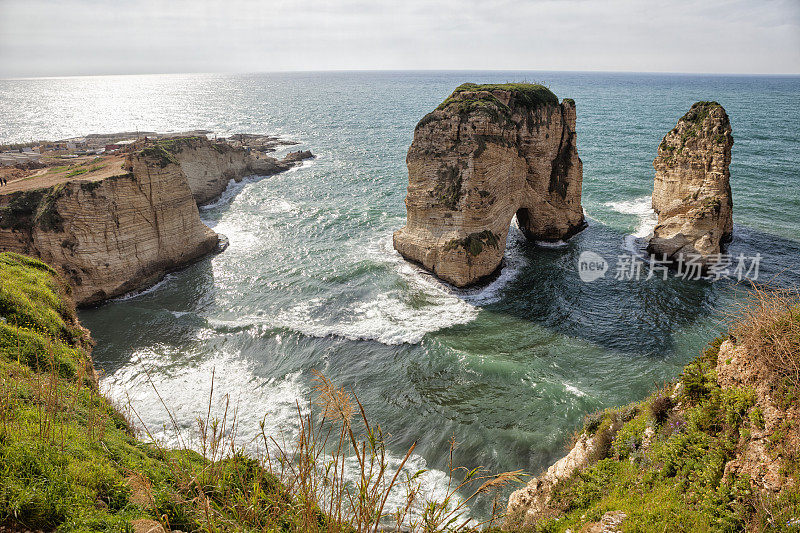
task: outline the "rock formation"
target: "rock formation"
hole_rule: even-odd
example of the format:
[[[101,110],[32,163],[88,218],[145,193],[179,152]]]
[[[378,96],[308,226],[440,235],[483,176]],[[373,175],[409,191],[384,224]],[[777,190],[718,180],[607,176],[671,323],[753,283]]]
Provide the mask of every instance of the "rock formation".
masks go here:
[[[180,166],[187,179],[198,205],[207,204],[220,196],[231,180],[239,181],[246,176],[253,175],[265,176],[275,174],[289,169],[299,161],[313,157],[310,151],[292,152],[280,160],[267,156],[255,150],[236,148],[225,142],[211,142],[204,137],[185,137],[174,139],[168,139],[157,143],[166,149]]]
[[[656,172],[652,202],[653,208],[658,215],[658,222],[648,246],[648,252],[662,258],[662,253],[675,262],[692,258],[702,264],[709,263],[709,256],[720,253],[722,245],[730,239],[732,231],[732,201],[729,166],[733,141],[729,119],[723,107],[715,102],[696,102],[665,137],[659,146],[654,165]]]
[[[233,148],[201,138],[179,138],[150,143],[130,153],[119,169],[119,158],[113,158],[117,171],[109,167],[102,177],[93,179],[90,171],[52,185],[53,179],[44,174],[39,180],[49,179],[46,186],[36,188],[36,178],[32,178],[30,188],[0,195],[0,251],[12,251],[38,257],[58,270],[72,286],[74,299],[80,305],[91,305],[154,283],[170,271],[185,266],[217,249],[221,238],[201,221],[197,205],[199,201],[209,201],[224,190],[230,179],[239,179],[248,174],[269,174],[288,169],[311,153],[306,152],[291,154],[282,161],[260,156],[251,157],[246,150]]]
[[[418,123],[407,157],[409,180],[406,202],[408,225],[394,233],[394,248],[406,258],[418,262],[441,278],[457,286],[466,286],[491,274],[500,266],[511,221],[515,214],[521,229],[529,239],[555,241],[570,237],[586,226],[581,205],[582,163],[576,151],[576,114],[574,101],[567,99],[560,104],[553,93],[541,85],[521,84],[484,85],[464,84]]]
[[[512,493],[509,499],[506,515],[506,527],[532,527],[550,512],[550,505],[556,488],[559,482],[566,480],[576,472],[581,470],[591,462],[595,447],[594,436],[583,433],[568,454],[560,459],[539,476],[530,480],[525,487]]]

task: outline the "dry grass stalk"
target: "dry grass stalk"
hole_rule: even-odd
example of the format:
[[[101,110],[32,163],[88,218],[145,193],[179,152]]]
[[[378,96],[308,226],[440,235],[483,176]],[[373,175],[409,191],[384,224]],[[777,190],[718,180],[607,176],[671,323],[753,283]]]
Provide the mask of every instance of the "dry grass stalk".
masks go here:
[[[737,307],[732,316],[733,325],[731,331],[737,345],[744,346],[757,360],[761,361],[778,377],[787,379],[794,388],[800,387],[800,296],[797,291],[764,287],[753,284],[752,291]]]
[[[393,525],[399,529],[428,533],[443,531],[464,532],[499,520],[497,500],[493,501],[492,518],[482,523],[469,518],[469,506],[479,495],[498,491],[511,483],[519,482],[520,471],[489,475],[479,468],[469,471],[451,466],[456,442],[451,440],[449,479],[446,495],[442,501],[433,501],[425,497],[422,490],[423,470],[412,473],[404,469],[417,444],[412,445],[399,463],[391,461],[386,449],[385,436],[380,427],[372,425],[356,395],[336,386],[321,373],[315,372],[314,385],[315,398],[309,407],[318,406],[319,414],[297,405],[298,431],[296,437],[287,441],[285,435],[276,437],[266,434],[266,419],[262,421],[259,439],[264,447],[258,458],[263,471],[278,478],[295,500],[295,522],[292,530],[314,533],[368,532],[375,533]],[[245,452],[245,446],[237,441],[237,410],[231,411],[226,396],[222,417],[212,419],[212,398],[214,394],[214,372],[205,419],[197,418],[198,449],[210,463],[199,475],[192,476],[188,465],[179,461],[173,463],[175,479],[179,479],[191,496],[182,501],[194,509],[195,519],[207,530],[235,529],[235,525],[205,495],[201,487],[211,486],[224,475],[223,460]],[[228,501],[223,508],[235,511],[237,520],[250,523],[257,519],[253,507]],[[403,494],[402,505],[393,509],[386,509],[392,493]],[[160,446],[134,408],[130,407],[146,434]],[[179,434],[177,421],[170,412],[173,430]],[[175,435],[178,443],[184,442],[183,436]],[[272,524],[260,523],[261,527],[268,528]]]

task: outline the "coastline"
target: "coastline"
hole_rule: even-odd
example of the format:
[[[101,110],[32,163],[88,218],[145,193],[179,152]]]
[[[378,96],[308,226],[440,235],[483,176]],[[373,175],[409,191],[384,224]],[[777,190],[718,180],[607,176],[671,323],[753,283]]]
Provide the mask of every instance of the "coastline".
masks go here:
[[[57,267],[72,286],[79,306],[97,305],[109,299],[154,285],[167,274],[191,265],[211,253],[224,251],[227,242],[204,224],[199,217],[198,206],[215,201],[233,180],[238,182],[248,175],[268,176],[287,171],[314,156],[309,152],[291,152],[279,160],[266,155],[275,142],[272,137],[242,135],[231,140],[210,140],[204,135],[145,137],[109,144],[111,155],[84,156],[69,165],[54,157],[30,163],[29,175],[16,178],[0,189],[0,251],[13,251],[38,257]],[[16,172],[24,172],[24,165],[17,164]]]

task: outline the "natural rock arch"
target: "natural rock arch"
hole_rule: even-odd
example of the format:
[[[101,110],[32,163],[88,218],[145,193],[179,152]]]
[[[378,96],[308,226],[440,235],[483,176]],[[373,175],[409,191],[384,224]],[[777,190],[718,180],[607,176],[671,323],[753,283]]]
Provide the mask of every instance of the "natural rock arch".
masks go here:
[[[575,127],[575,101],[568,99],[559,104],[557,97],[544,86],[529,84],[474,85],[465,83],[438,107],[418,123],[407,157],[409,183],[406,201],[408,225],[394,233],[394,246],[405,258],[418,262],[441,278],[457,286],[469,285],[491,274],[500,266],[510,225],[515,214],[523,232],[529,239],[551,241],[566,239],[586,226],[581,203],[582,163],[577,153]]]

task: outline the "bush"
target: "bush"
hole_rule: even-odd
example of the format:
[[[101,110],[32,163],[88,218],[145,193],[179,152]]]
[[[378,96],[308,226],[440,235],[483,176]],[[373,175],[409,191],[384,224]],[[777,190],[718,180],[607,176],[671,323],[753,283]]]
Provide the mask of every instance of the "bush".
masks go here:
[[[667,395],[661,395],[652,400],[649,406],[650,413],[656,425],[659,426],[663,425],[672,409],[674,405],[672,398]]]

